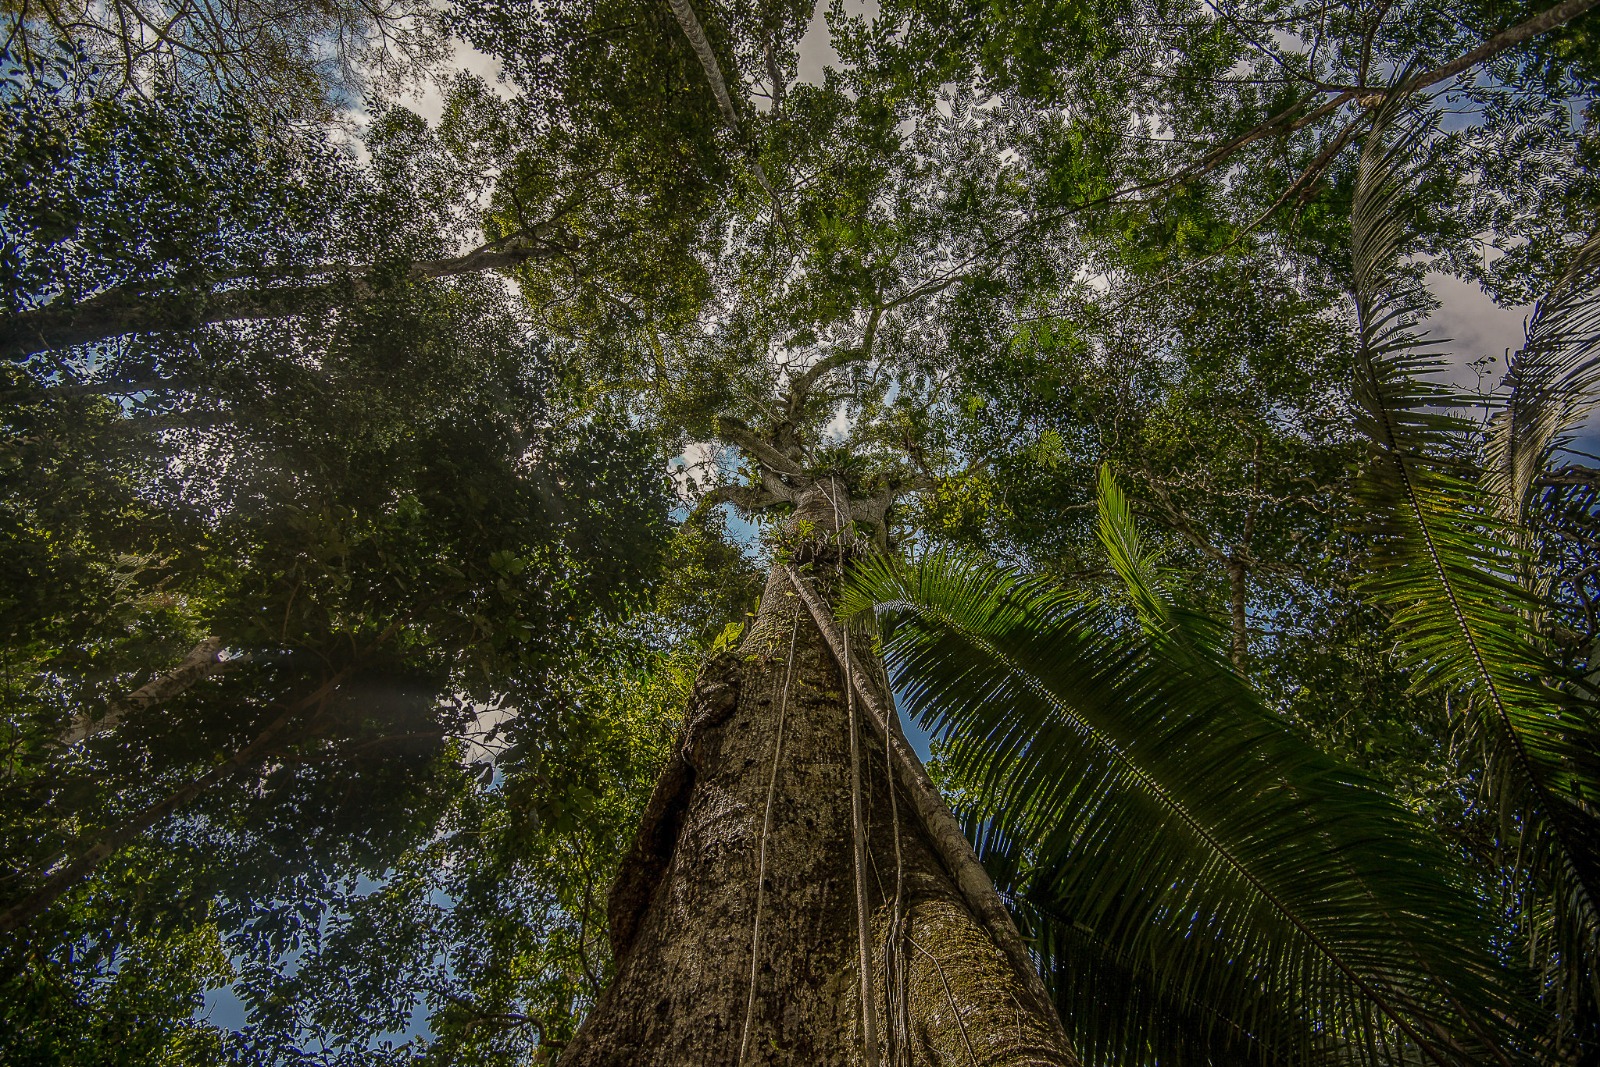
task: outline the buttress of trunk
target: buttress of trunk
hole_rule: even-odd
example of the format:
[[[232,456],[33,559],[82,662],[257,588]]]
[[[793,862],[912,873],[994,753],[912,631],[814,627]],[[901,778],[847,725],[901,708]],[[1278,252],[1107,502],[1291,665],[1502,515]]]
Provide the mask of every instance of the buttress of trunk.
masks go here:
[[[780,566],[770,576],[759,613],[737,654],[726,654],[705,666],[691,698],[681,747],[659,781],[637,840],[612,890],[611,921],[617,975],[560,1061],[563,1067],[610,1065],[856,1064],[866,1062],[862,1047],[850,786],[849,719],[843,678],[819,631]],[[884,747],[858,712],[872,953],[870,965],[881,1062],[891,1065],[1076,1065],[1048,1005],[1039,1003],[964,903],[886,763]],[[833,564],[818,561],[818,584],[826,588]]]

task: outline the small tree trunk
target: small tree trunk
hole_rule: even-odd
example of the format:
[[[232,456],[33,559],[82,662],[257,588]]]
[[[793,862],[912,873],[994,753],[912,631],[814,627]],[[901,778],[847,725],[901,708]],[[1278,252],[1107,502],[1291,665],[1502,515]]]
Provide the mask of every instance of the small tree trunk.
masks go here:
[[[691,697],[682,744],[657,786],[636,843],[612,889],[611,920],[617,975],[560,1061],[563,1067],[609,1065],[864,1064],[851,788],[849,709],[836,661],[781,566],[775,568],[743,647],[706,665]],[[886,762],[884,746],[857,711],[857,742],[863,754],[862,790],[866,897],[870,910],[871,1008],[880,1038],[877,1058],[888,1064],[1077,1065],[1048,1004],[1039,1002],[963,901]],[[818,567],[825,594],[831,563]]]
[[[1229,558],[1226,565],[1229,582],[1229,597],[1232,632],[1231,659],[1236,670],[1243,673],[1248,667],[1249,645],[1247,604],[1248,597],[1247,570],[1245,564],[1237,558]]]
[[[219,657],[224,645],[220,638],[208,637],[195,646],[176,667],[157,676],[127,696],[111,700],[100,719],[91,719],[86,712],[76,716],[64,739],[67,744],[74,744],[96,735],[116,728],[127,715],[163,703],[180,695],[198,682],[233,664],[236,660],[223,660]]]

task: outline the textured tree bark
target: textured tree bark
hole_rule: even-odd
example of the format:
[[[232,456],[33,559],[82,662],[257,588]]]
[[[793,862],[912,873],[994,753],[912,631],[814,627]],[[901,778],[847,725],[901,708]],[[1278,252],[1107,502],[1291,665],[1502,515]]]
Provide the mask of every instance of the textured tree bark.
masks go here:
[[[565,1067],[604,1065],[863,1064],[850,786],[850,731],[843,676],[782,567],[776,567],[743,647],[706,665],[691,697],[681,747],[659,782],[636,842],[613,888],[610,919],[618,974],[559,1061]],[[885,748],[858,711],[870,919],[872,997],[882,1063],[924,1065],[1076,1065],[1049,1007],[1036,999],[966,905],[886,763]],[[836,558],[828,549],[813,560],[815,583],[828,596]]]

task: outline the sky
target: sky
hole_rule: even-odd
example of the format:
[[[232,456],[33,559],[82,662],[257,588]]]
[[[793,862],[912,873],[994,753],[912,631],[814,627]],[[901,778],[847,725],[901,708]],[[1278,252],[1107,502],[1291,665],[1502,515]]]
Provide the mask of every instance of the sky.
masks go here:
[[[1485,388],[1498,383],[1505,370],[1508,351],[1514,354],[1522,345],[1527,320],[1534,310],[1532,304],[1502,309],[1475,283],[1436,273],[1428,278],[1429,289],[1442,305],[1426,324],[1434,339],[1450,341],[1440,346],[1449,356],[1454,371],[1450,378],[1451,384],[1462,389],[1473,389],[1479,378],[1471,364],[1481,357],[1492,357],[1495,362],[1483,368]],[[1590,415],[1572,444],[1584,452],[1600,454],[1600,408]],[[1578,459],[1584,464],[1595,461]]]
[[[1497,368],[1503,369],[1506,350],[1516,351],[1522,342],[1526,318],[1532,312],[1532,307],[1501,308],[1475,283],[1440,274],[1429,277],[1429,288],[1442,305],[1430,320],[1430,328],[1438,334],[1453,339],[1452,349],[1463,364],[1484,355],[1495,356]],[[1470,379],[1457,384],[1470,384]]]

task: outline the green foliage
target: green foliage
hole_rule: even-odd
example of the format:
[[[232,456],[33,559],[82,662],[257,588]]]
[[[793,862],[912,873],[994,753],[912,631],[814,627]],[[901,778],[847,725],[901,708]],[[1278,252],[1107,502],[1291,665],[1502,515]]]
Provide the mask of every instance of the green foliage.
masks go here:
[[[1099,478],[1097,534],[1115,572],[1125,587],[1141,627],[1150,638],[1159,640],[1174,635],[1171,607],[1163,590],[1158,569],[1160,554],[1147,548],[1139,533],[1126,497],[1118,485],[1109,465],[1102,465]]]
[[[642,726],[635,751],[574,710],[570,679],[605,653],[603,630],[638,607],[659,572],[670,531],[657,443],[608,406],[569,407],[546,342],[526,332],[505,289],[482,278],[422,282],[393,271],[264,326],[246,321],[44,356],[6,368],[0,490],[5,772],[0,778],[0,903],[22,918],[0,952],[0,1057],[9,1062],[134,1062],[297,1057],[303,1020],[279,987],[372,888],[427,848],[483,792],[466,765],[486,707],[514,709],[513,741],[549,736],[592,765],[602,751],[646,777],[653,743]],[[227,113],[173,95],[147,103],[93,95],[81,107],[7,98],[33,124],[6,146],[28,183],[7,189],[5,208],[21,239],[7,250],[9,307],[111,285],[263,267],[262,258],[373,248],[363,222],[371,205],[413,204],[387,251],[438,249],[453,219],[426,211],[427,192],[452,178],[417,151],[417,128],[397,114],[378,124],[370,180],[318,183],[319,158],[284,157],[284,172],[232,157],[245,140]],[[355,978],[321,1021],[378,1057],[380,1032],[407,1028],[408,1010],[378,1011],[370,994],[387,979],[377,970]],[[252,1025],[233,1039],[190,1019],[203,992],[234,977]],[[215,652],[204,674],[144,703],[131,699],[204,643]],[[590,811],[565,794],[567,834],[586,827]],[[305,209],[325,230],[300,232],[289,205]],[[466,918],[444,936],[467,938]],[[331,218],[310,193],[340,207]]]
[[[1600,233],[1599,229],[1574,254],[1551,294],[1538,304],[1527,325],[1527,344],[1517,352],[1506,369],[1507,404],[1487,438],[1485,489],[1495,498],[1498,516],[1512,523],[1527,524],[1526,514],[1538,475],[1551,466],[1557,452],[1569,444],[1600,400],[1600,355],[1595,340],[1600,331]]]
[[[495,323],[492,290],[468,286],[344,314],[281,339],[290,347],[319,336],[325,356],[313,375],[294,374],[292,361],[270,359],[277,381],[250,374],[194,397],[222,417],[227,436],[194,430],[170,440],[169,456],[205,457],[204,464],[146,467],[150,483],[110,480],[130,506],[155,513],[83,528],[81,517],[106,514],[68,480],[75,443],[104,444],[94,423],[48,445],[63,452],[60,471],[18,457],[6,502],[48,546],[72,538],[72,553],[48,557],[84,570],[80,583],[43,586],[38,553],[9,559],[20,590],[52,592],[31,616],[13,616],[7,650],[13,771],[4,781],[10,900],[25,897],[57,851],[74,854],[250,743],[295,702],[331,690],[238,779],[210,789],[203,807],[150,828],[160,845],[108,866],[30,933],[36,945],[68,944],[74,936],[106,937],[107,909],[132,893],[135,923],[184,924],[213,896],[229,901],[221,917],[237,951],[264,963],[297,952],[315,929],[313,900],[344,878],[376,878],[434,835],[466,784],[456,736],[472,729],[475,701],[514,704],[525,713],[517,730],[555,730],[567,714],[558,673],[587,654],[594,619],[622,614],[659,564],[666,518],[662,478],[648,474],[648,443],[602,414],[553,434],[543,427],[540,351]],[[217,635],[240,665],[68,747],[70,729],[93,729],[108,704],[175,662],[200,635]],[[7,973],[24,982],[61,968],[69,982],[90,981],[79,958],[11,959]],[[148,560],[165,532],[172,549],[109,589],[94,578],[136,551]],[[229,353],[265,354],[224,341],[208,348],[212,367],[227,367]],[[54,414],[47,390],[16,412]],[[107,595],[123,625],[113,628],[93,598]],[[285,897],[312,914],[267,904]]]
[[[209,102],[170,88],[147,98],[114,92],[93,69],[71,63],[31,76],[0,54],[0,171],[4,176],[0,208],[7,237],[0,263],[0,298],[7,313],[33,308],[52,300],[79,301],[111,286],[133,283],[149,292],[180,291],[207,275],[236,275],[364,254],[351,244],[365,236],[348,224],[361,191],[360,175],[334,151],[311,140],[261,142],[254,134],[250,114],[235,103]]]
[[[1273,714],[1250,687],[1220,663],[1206,636],[1146,582],[1146,568],[1128,567],[1133,595],[1158,624],[1138,639],[1117,628],[1101,605],[971,558],[935,554],[908,566],[870,562],[855,575],[845,608],[878,605],[894,619],[884,656],[906,709],[946,739],[943,757],[958,781],[969,783],[969,824],[979,851],[1034,933],[1075,1041],[1088,1061],[1383,1062],[1398,1043],[1429,1062],[1479,1062],[1487,1054],[1522,1055],[1515,1025],[1531,985],[1494,953],[1491,916],[1423,822],[1390,800],[1376,782],[1331,758]],[[1103,526],[1119,547],[1134,545],[1114,491],[1107,491]],[[1109,1001],[1125,1005],[1119,1013],[1096,1010]]]
[[[539,1049],[559,1049],[598,994],[611,966],[605,933],[605,893],[677,727],[697,659],[692,646],[674,654],[620,649],[611,663],[590,663],[590,675],[570,680],[560,721],[521,722],[510,707],[489,712],[516,741],[510,746],[480,734],[479,765],[492,774],[459,792],[448,809],[376,884],[348,888],[325,899],[306,901],[319,909],[322,927],[306,944],[293,973],[259,966],[234,988],[255,1011],[247,1037],[258,1056],[288,1060],[307,1034],[321,1034],[337,1054],[357,1063],[373,1055],[385,1033],[405,1032],[417,1018],[425,1021],[429,1041],[408,1041],[396,1051],[403,1063],[524,1064]]]
[[[1400,657],[1422,686],[1453,692],[1466,704],[1461,724],[1484,753],[1485,784],[1496,813],[1509,874],[1533,951],[1550,959],[1550,990],[1561,1024],[1556,1041],[1586,1037],[1595,1017],[1594,978],[1600,923],[1600,843],[1594,807],[1600,792],[1600,766],[1595,763],[1600,724],[1595,705],[1565,679],[1536,628],[1539,597],[1517,579],[1533,570],[1518,527],[1530,477],[1523,468],[1546,462],[1555,436],[1541,408],[1570,400],[1514,392],[1514,406],[1504,415],[1498,501],[1462,470],[1458,458],[1464,426],[1445,406],[1455,398],[1422,376],[1440,365],[1413,330],[1421,297],[1398,263],[1407,229],[1395,203],[1411,192],[1416,126],[1395,134],[1375,133],[1365,147],[1353,214],[1352,263],[1360,335],[1357,388],[1362,428],[1373,443],[1363,483],[1377,545],[1368,593],[1390,611]],[[1536,319],[1530,326],[1535,361],[1572,343]],[[1533,455],[1519,462],[1516,448],[1528,448]]]
[[[458,91],[452,99],[452,124],[486,112],[499,112],[506,144],[498,150],[499,174],[483,221],[491,240],[543,221],[559,226],[564,255],[560,261],[525,268],[520,277],[530,304],[545,309],[552,328],[591,340],[622,332],[681,325],[708,297],[704,260],[716,254],[712,225],[731,179],[728,140],[698,61],[667,6],[580,0],[527,9],[473,2],[458,4],[451,16],[457,33],[500,59],[507,78],[522,91],[516,102],[506,107],[477,92],[471,102]],[[630,372],[611,366],[605,377],[625,376]]]
[[[479,728],[459,754],[477,774],[379,881],[306,898],[321,920],[292,974],[259,965],[235,988],[257,1012],[243,1038],[259,1057],[288,1059],[306,1034],[325,1034],[336,1054],[351,1062],[381,1061],[384,1036],[425,1018],[428,1039],[405,1042],[393,1055],[406,1063],[519,1064],[568,1040],[612,972],[606,933],[606,892],[681,721],[687,695],[707,643],[678,629],[677,593],[670,582],[659,590],[652,606],[609,637],[560,684],[561,715],[536,718],[505,705],[479,710]],[[699,521],[678,528],[671,557],[694,560],[698,578],[735,587],[750,581],[753,569],[712,523]],[[707,628],[735,626],[729,614],[702,614]]]
[[[1259,649],[1255,679],[1272,706],[1311,734],[1325,749],[1380,779],[1406,807],[1419,812],[1463,855],[1472,855],[1480,880],[1494,867],[1492,821],[1477,805],[1479,771],[1459,736],[1452,732],[1452,717],[1443,694],[1418,691],[1411,676],[1394,661],[1386,616],[1341,582],[1326,588],[1305,588],[1279,610],[1290,618]],[[1358,559],[1360,551],[1352,546],[1341,555]]]
[[[109,947],[92,936],[77,945],[77,966],[69,973],[35,970],[18,982],[6,982],[8,1025],[15,1028],[6,1039],[7,1062],[20,1065],[77,1064],[127,1065],[157,1063],[188,1067],[221,1063],[222,1042],[215,1030],[191,1018],[206,989],[233,976],[216,927],[199,925],[177,934],[150,933]]]
[[[677,529],[664,568],[663,580],[655,599],[653,615],[669,627],[669,636],[701,648],[720,640],[724,627],[734,623],[742,624],[762,593],[763,574],[725,534],[722,516],[714,510],[702,509],[691,512]]]

